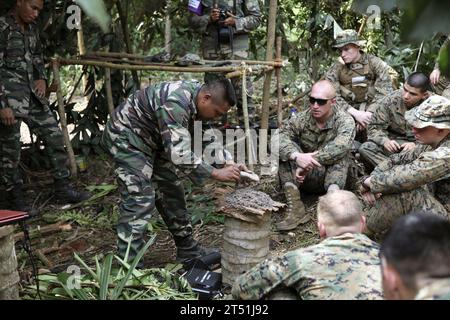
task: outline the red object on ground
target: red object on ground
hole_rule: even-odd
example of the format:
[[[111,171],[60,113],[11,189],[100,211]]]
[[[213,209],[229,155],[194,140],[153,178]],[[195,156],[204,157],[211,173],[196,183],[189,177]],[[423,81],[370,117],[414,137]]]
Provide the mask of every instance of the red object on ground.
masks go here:
[[[29,218],[29,216],[27,212],[18,211],[4,210],[0,210],[0,226],[17,222]]]

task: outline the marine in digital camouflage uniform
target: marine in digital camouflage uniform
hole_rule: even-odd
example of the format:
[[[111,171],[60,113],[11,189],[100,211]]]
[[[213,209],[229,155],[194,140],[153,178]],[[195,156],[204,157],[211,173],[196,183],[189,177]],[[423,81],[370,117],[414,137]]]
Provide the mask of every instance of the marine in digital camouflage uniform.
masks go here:
[[[394,83],[399,74],[380,58],[364,52],[361,48],[365,45],[366,41],[360,39],[355,30],[345,30],[337,35],[334,47],[342,51],[339,60],[328,71],[325,75],[325,79],[331,81],[335,87],[337,92],[337,105],[351,114],[355,119],[359,125],[365,128],[370,120],[370,114],[363,114],[367,112],[373,113],[377,103],[387,95],[394,91]],[[344,57],[346,50],[355,50],[359,50],[359,60],[356,56],[357,61],[344,61]],[[366,117],[365,121],[359,117]],[[357,46],[355,49],[351,46]],[[353,52],[357,55],[357,51]]]
[[[26,122],[32,132],[37,134],[45,144],[47,153],[53,168],[53,176],[55,180],[56,198],[70,202],[78,202],[89,197],[88,193],[78,192],[71,187],[67,180],[70,175],[70,171],[67,167],[67,157],[61,131],[45,97],[46,78],[44,66],[42,47],[37,27],[34,22],[43,6],[43,0],[32,0],[28,1],[18,1],[16,5],[7,15],[0,17],[0,110],[4,116],[12,110],[11,116],[8,121],[3,115],[0,127],[0,155],[1,183],[5,185],[11,205],[11,209],[32,212],[30,208],[22,194],[22,181],[18,169],[21,148],[20,137],[20,129],[22,121]],[[37,89],[40,82],[41,88]]]
[[[287,198],[288,212],[286,219],[277,226],[279,230],[289,230],[295,228],[300,222],[304,214],[304,207],[300,200],[300,196],[296,187],[293,191],[293,184],[298,186],[301,190],[311,193],[326,193],[331,186],[336,186],[344,190],[350,165],[350,150],[355,134],[355,123],[351,116],[334,104],[334,99],[326,100],[326,105],[319,106],[316,102],[308,108],[285,122],[284,127],[280,129],[279,140],[280,148],[279,152],[280,156],[279,177]],[[312,166],[305,175],[304,181],[299,185],[296,181],[295,172],[300,165],[293,157],[297,158],[296,154],[307,154],[317,152],[313,157],[321,166]],[[331,84],[327,81],[321,81],[313,86],[311,96],[315,95],[322,98],[333,98],[335,93]],[[326,121],[321,128],[313,111],[316,108],[322,109],[329,108],[330,112]],[[327,97],[325,92],[316,92],[318,87],[326,89],[328,84],[331,89]]]
[[[415,147],[415,138],[410,125],[407,122],[405,118],[405,112],[419,105],[428,97],[429,81],[427,75],[417,72],[410,75],[407,79],[402,89],[398,89],[386,97],[378,103],[367,130],[368,134],[368,141],[362,144],[358,151],[363,159],[373,168],[388,158],[391,154],[402,152],[406,152]]]
[[[436,129],[439,135],[444,135],[443,137],[437,136],[433,139],[442,139],[428,145],[421,144],[412,151],[393,155],[376,167],[369,178],[363,180],[362,188],[374,195],[379,193],[382,195],[368,213],[367,226],[370,234],[382,234],[390,227],[395,219],[415,211],[432,211],[447,218],[450,207],[450,100],[436,95],[429,98],[419,106],[405,113],[407,122],[412,126],[416,136],[429,127]]]
[[[335,191],[326,195],[323,200],[319,199],[318,210],[318,222],[320,236],[327,238],[316,245],[291,251],[279,257],[267,259],[237,278],[232,288],[232,294],[235,299],[253,300],[258,299],[273,299],[272,293],[289,289],[295,292],[297,299],[308,300],[373,300],[382,298],[379,250],[378,244],[356,230],[364,227],[361,221],[361,206],[356,196],[348,191]],[[341,215],[340,217],[330,220],[321,217],[320,212],[322,205],[322,201],[333,202],[326,204]],[[358,202],[358,215],[354,214],[354,201]],[[334,233],[327,234],[332,225]],[[355,227],[355,222],[360,225]],[[345,194],[351,194],[351,198]],[[341,198],[336,202],[335,198]],[[335,197],[332,201],[330,196]]]
[[[261,22],[262,18],[258,0],[201,0],[202,15],[190,14],[189,19],[190,24],[194,31],[201,35],[201,50],[203,59],[210,60],[244,60],[248,59],[249,44],[249,33],[257,29]],[[232,32],[231,38],[226,35],[222,38],[225,40],[221,43],[219,35],[219,24],[216,20],[212,18],[212,12],[216,3],[220,10],[230,11],[235,17],[227,17],[231,24],[229,27]],[[238,77],[231,80],[236,91],[238,116],[242,121],[242,84],[240,78]],[[255,111],[255,107],[252,99],[253,91],[253,85],[249,76],[247,79],[247,94],[249,114],[251,122],[254,121]],[[228,29],[222,27],[222,31]]]
[[[434,70],[430,76],[431,81],[432,80],[433,87],[435,92],[439,95],[443,96],[449,99],[450,99],[450,81],[446,76],[442,75],[439,69],[439,65],[438,60],[434,66]],[[449,35],[444,43],[443,42],[442,48],[444,48],[449,44],[450,40],[450,35]]]
[[[220,179],[213,175],[215,169],[192,152],[191,145],[192,141],[190,131],[194,125],[194,121],[203,115],[207,106],[212,113],[207,118],[221,116],[235,101],[234,92],[230,95],[231,83],[228,84],[228,102],[216,97],[216,91],[209,92],[197,81],[179,81],[177,82],[166,82],[150,86],[143,90],[137,91],[115,110],[113,117],[108,120],[103,136],[102,143],[112,156],[114,160],[121,201],[119,208],[120,217],[117,225],[118,243],[118,252],[121,257],[125,257],[129,239],[131,239],[130,253],[128,258],[131,262],[144,245],[144,238],[148,223],[157,208],[173,237],[178,248],[177,259],[187,258],[203,254],[203,249],[192,237],[192,228],[189,214],[186,207],[185,193],[181,179],[187,177],[197,184],[203,184],[210,178]],[[233,177],[221,181],[233,181],[239,178],[239,169],[224,168],[223,170],[233,170]],[[208,101],[204,100],[205,92],[210,95]]]

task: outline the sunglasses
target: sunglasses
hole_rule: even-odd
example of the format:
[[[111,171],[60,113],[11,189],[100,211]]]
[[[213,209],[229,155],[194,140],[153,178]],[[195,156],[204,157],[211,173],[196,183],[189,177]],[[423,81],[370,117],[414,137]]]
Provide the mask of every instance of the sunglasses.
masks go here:
[[[313,105],[316,103],[320,106],[324,106],[328,101],[334,99],[334,97],[329,99],[323,99],[315,98],[310,96],[309,99],[310,104]]]

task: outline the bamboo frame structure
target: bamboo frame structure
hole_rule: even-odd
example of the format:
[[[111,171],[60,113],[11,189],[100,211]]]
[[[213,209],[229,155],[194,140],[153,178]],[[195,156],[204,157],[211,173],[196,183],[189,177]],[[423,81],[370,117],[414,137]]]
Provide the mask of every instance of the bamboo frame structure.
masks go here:
[[[207,72],[226,73],[226,78],[242,77],[243,93],[243,106],[249,168],[253,170],[254,149],[253,142],[250,135],[250,128],[248,110],[246,84],[246,75],[259,72],[271,72],[275,69],[280,71],[284,64],[281,60],[281,55],[278,60],[272,61],[238,60],[230,60],[226,62],[239,63],[241,65],[223,66],[219,67],[207,66],[183,67],[164,64],[146,63],[147,62],[119,60],[120,59],[131,59],[142,60],[145,56],[126,53],[104,52],[92,52],[78,58],[63,58],[57,57],[52,59],[54,76],[56,80],[58,101],[58,110],[61,120],[61,124],[71,166],[72,175],[77,176],[77,170],[75,157],[67,128],[59,71],[60,66],[69,65],[95,66],[105,68],[105,79],[108,108],[109,114],[112,116],[114,108],[112,96],[111,81],[111,69],[119,70],[142,71],[148,70],[153,71],[162,71],[188,73],[203,73]],[[217,61],[213,61],[205,60],[205,62],[209,62],[220,63]],[[279,101],[277,106],[281,106],[281,101]],[[103,61],[96,60],[96,56]],[[83,59],[83,57],[88,57],[91,59]]]

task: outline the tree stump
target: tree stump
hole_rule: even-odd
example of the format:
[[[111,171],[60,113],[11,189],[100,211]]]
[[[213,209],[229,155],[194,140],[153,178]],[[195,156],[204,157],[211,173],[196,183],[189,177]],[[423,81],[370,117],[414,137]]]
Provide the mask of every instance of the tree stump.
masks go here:
[[[271,213],[286,205],[273,201],[268,195],[262,192],[253,190],[249,188],[244,189],[239,189],[226,195],[220,202],[220,206],[219,211],[226,215],[224,224],[223,245],[221,264],[222,268],[222,280],[224,284],[232,285],[237,277],[247,271],[260,262],[267,258],[269,251],[269,244],[271,227],[270,222]]]
[[[0,227],[0,300],[19,300],[19,293],[18,284],[20,280],[19,275],[17,269],[17,261],[14,244],[13,236],[14,228],[11,226],[7,226],[3,227]]]

